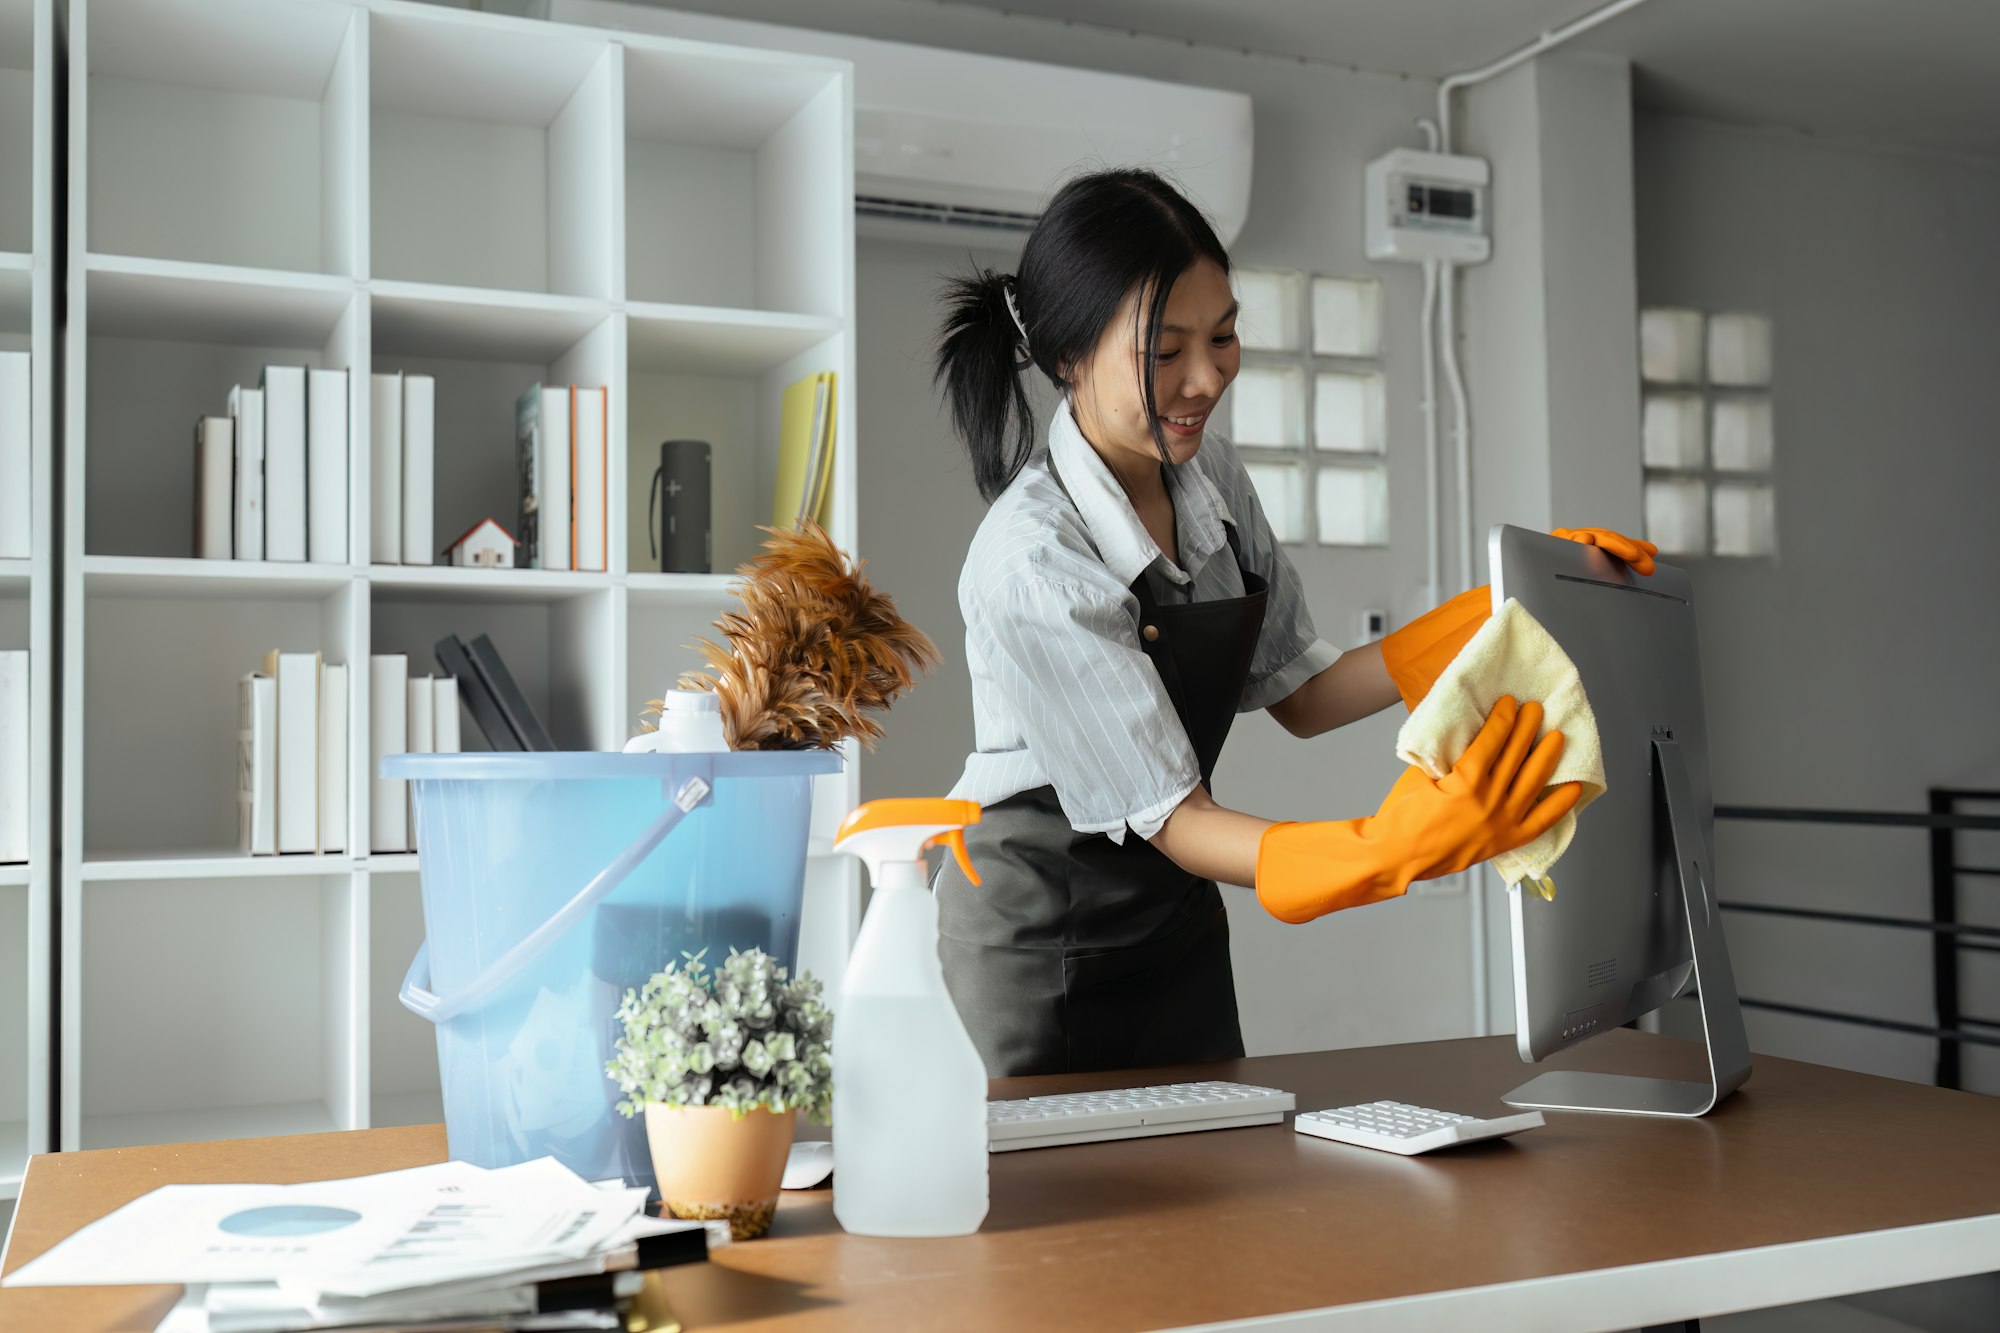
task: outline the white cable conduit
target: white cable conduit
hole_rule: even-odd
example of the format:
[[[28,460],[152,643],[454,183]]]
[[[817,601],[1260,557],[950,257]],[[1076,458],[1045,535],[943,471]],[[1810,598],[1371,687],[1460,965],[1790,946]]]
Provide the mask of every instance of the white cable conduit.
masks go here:
[[[1457,264],[1428,262],[1424,266],[1423,355],[1423,410],[1426,433],[1430,520],[1427,595],[1432,606],[1438,604],[1442,543],[1437,448],[1436,342],[1442,340],[1442,357],[1454,411],[1453,430],[1458,534],[1458,589],[1473,587],[1476,542],[1471,513],[1471,430],[1470,411],[1458,354],[1455,314]],[[1448,77],[1439,84],[1437,122],[1420,121],[1430,148],[1448,154],[1453,152],[1452,94],[1497,77],[1642,4],[1648,0],[1615,0],[1575,20],[1545,32],[1541,37],[1510,54],[1477,69]],[[1486,956],[1486,904],[1477,870],[1468,872],[1475,1034],[1488,1035],[1491,1025]]]

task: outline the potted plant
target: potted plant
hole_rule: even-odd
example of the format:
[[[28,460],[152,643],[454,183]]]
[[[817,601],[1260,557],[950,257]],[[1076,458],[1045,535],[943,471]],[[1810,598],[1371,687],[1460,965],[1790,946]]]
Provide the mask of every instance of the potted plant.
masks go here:
[[[710,969],[698,953],[653,975],[639,991],[628,990],[616,1014],[624,1030],[605,1069],[627,1096],[617,1107],[624,1116],[645,1114],[649,1148],[664,1206],[675,1217],[696,1219],[727,1218],[738,1241],[761,1236],[770,1228],[798,1112],[826,1124],[832,1090],[831,1014],[821,1001],[821,984],[808,974],[794,979],[764,951],[732,952],[720,969]]]

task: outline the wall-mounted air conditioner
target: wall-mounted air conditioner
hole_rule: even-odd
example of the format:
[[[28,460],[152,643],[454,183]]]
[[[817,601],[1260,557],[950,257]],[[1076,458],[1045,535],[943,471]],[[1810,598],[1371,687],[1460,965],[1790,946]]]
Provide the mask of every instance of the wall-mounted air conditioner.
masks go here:
[[[851,61],[855,67],[855,186],[859,233],[935,240],[960,245],[1017,245],[1057,186],[1081,169],[1145,164],[1169,176],[1209,214],[1224,245],[1234,242],[1248,213],[1253,139],[1251,98],[1244,94],[1071,68],[599,0],[553,0],[552,19],[733,44],[813,53]]]

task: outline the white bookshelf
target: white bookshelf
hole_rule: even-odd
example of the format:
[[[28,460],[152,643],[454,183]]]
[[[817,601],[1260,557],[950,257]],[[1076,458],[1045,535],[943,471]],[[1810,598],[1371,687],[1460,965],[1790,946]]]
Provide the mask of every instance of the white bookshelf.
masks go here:
[[[832,530],[856,550],[851,76],[845,63],[521,20],[391,0],[70,0],[68,298],[63,570],[61,1147],[72,1148],[419,1122],[440,1115],[433,1034],[394,998],[423,929],[414,855],[244,857],[235,852],[235,681],[269,649],[314,650],[350,666],[350,849],[367,842],[368,656],[403,651],[421,675],[443,634],[489,634],[563,748],[618,748],[644,704],[697,658],[686,646],[728,605],[728,576],[649,572],[645,491],[664,438],[701,437],[714,444],[716,567],[726,571],[754,550],[771,501],[781,390],[802,375],[831,368],[841,380]],[[488,571],[369,564],[368,372],[432,373],[437,391],[434,531],[440,545],[490,513],[512,526],[514,398],[535,380],[609,385],[611,451],[608,572]],[[269,361],[351,370],[350,564],[256,564],[189,559],[190,425]],[[847,858],[812,858],[801,961],[836,985],[859,914],[859,877]],[[816,848],[857,796],[853,764],[815,795]],[[0,607],[37,573],[0,564]],[[0,1099],[0,1169],[10,1142]]]
[[[56,77],[62,42],[61,18],[54,0],[0,0],[0,349],[30,353],[30,540],[27,558],[0,560],[0,648],[30,653],[30,772],[51,773],[54,750],[54,611],[56,603],[54,390],[57,341],[55,247]],[[48,783],[35,783],[31,791],[29,856],[26,862],[0,865],[0,1201],[17,1196],[28,1156],[55,1147],[55,1126],[51,1117],[53,936],[56,872],[53,856],[54,801]]]

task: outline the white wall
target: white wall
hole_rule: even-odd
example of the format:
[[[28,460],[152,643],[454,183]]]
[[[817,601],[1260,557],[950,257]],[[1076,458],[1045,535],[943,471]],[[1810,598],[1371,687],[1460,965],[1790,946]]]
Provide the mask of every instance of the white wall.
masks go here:
[[[1651,116],[1636,123],[1639,289],[1643,303],[1768,312],[1774,320],[1778,559],[1768,562],[1695,562],[1717,803],[1922,810],[1927,787],[1997,776],[2000,748],[1994,665],[2000,654],[2000,546],[1994,512],[2000,477],[1991,405],[1994,349],[2000,346],[2000,257],[1992,222],[2000,213],[2000,169]],[[1724,823],[1717,834],[1721,897],[1909,917],[1929,915],[1927,836],[1917,831],[1830,830]],[[1909,932],[1733,915],[1727,919],[1738,984],[1743,995],[1931,1023],[1929,939]],[[1929,1040],[1752,1011],[1748,1020],[1755,1049],[1909,1078],[1929,1078],[1935,1046]],[[1968,1011],[2000,1017],[2000,954],[1964,954]],[[1966,919],[2000,925],[2000,880],[1966,880],[1961,895]],[[2000,1051],[1967,1051],[1968,1086],[2000,1092]],[[2000,865],[2000,838],[1988,837],[1968,860]]]
[[[1335,644],[1351,643],[1363,608],[1386,607],[1399,622],[1422,609],[1424,482],[1418,395],[1418,272],[1408,267],[1369,264],[1362,254],[1361,173],[1366,162],[1392,147],[1420,144],[1414,121],[1430,112],[1436,91],[1425,81],[1225,52],[970,8],[861,0],[832,9],[800,0],[715,1],[705,7],[727,15],[1245,91],[1255,98],[1256,157],[1250,218],[1232,253],[1236,263],[1384,280],[1392,547],[1377,551],[1295,550],[1318,627]],[[863,796],[941,792],[955,779],[972,737],[955,589],[959,563],[982,507],[928,379],[937,277],[967,265],[965,251],[918,245],[863,243],[858,271],[861,548],[875,576],[946,649],[947,664],[896,708],[880,751],[863,765]],[[1430,893],[1296,928],[1268,919],[1248,893],[1231,893],[1237,972],[1247,1043],[1254,1053],[1467,1035],[1473,1019],[1467,899],[1449,892]],[[1393,714],[1311,743],[1296,742],[1262,714],[1241,720],[1216,776],[1218,799],[1273,819],[1344,817],[1372,812],[1395,775]]]
[[[1465,94],[1456,150],[1485,157],[1492,163],[1492,259],[1461,271],[1459,334],[1472,418],[1472,521],[1463,535],[1452,522],[1449,568],[1457,570],[1459,542],[1470,538],[1474,582],[1489,578],[1485,535],[1494,522],[1544,529],[1598,525],[1634,534],[1642,529],[1633,207],[1630,69],[1620,59],[1561,52],[1530,62]],[[1514,1027],[1510,909],[1481,870],[1492,907],[1484,924],[1490,1013],[1496,1030]],[[1455,484],[1447,512],[1457,513]]]

